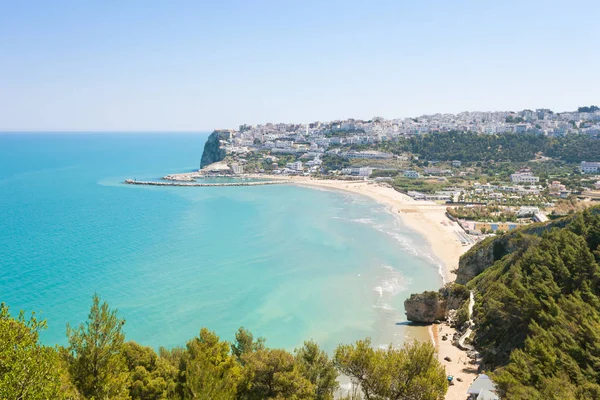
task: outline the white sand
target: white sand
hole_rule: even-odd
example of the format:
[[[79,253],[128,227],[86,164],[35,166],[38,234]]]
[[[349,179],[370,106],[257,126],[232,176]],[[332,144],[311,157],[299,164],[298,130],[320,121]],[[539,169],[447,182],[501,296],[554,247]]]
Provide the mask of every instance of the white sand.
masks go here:
[[[446,400],[463,400],[467,398],[466,392],[469,387],[478,374],[477,372],[478,366],[469,362],[466,352],[453,345],[451,340],[456,330],[445,323],[437,325],[433,325],[428,328],[433,331],[436,338],[436,348],[438,352],[438,359],[446,369],[446,374],[454,376],[453,385],[450,385],[447,393],[445,397]],[[448,340],[444,341],[440,339],[444,334],[448,334]],[[451,361],[444,360],[445,357],[450,357]],[[457,378],[463,379],[461,383]]]

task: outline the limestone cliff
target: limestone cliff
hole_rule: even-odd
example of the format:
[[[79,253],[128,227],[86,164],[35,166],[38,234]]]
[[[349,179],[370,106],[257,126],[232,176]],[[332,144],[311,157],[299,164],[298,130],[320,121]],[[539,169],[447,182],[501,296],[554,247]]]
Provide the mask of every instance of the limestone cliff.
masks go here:
[[[436,292],[430,291],[412,295],[404,302],[407,318],[410,321],[421,323],[431,323],[436,320],[442,320],[446,319],[450,310],[459,310],[468,296],[468,290],[463,286],[507,255],[518,255],[529,247],[537,244],[544,233],[554,228],[562,228],[574,219],[570,216],[547,223],[539,223],[496,237],[491,237],[477,244],[461,257],[457,273],[456,284],[450,284]],[[600,212],[599,209],[593,209],[593,213]]]
[[[225,158],[226,154],[225,149],[221,147],[221,140],[225,140],[229,139],[229,131],[214,130],[208,138],[203,151],[201,161],[200,168],[203,168],[208,165],[221,161]]]
[[[501,259],[505,256],[519,250],[524,250],[529,246],[535,243],[535,238],[540,237],[544,233],[554,228],[561,228],[568,224],[573,217],[569,216],[547,223],[538,223],[505,234],[501,236],[491,237],[476,245],[472,248],[460,258],[457,274],[456,282],[460,284],[465,284],[491,266],[497,261]],[[597,212],[596,209],[591,212]]]
[[[437,291],[428,291],[417,294],[412,294],[404,303],[407,319],[410,321],[420,323],[431,323],[437,320],[445,320],[450,310],[458,309],[469,296],[468,290],[464,286],[455,284],[449,284]]]
[[[441,320],[445,319],[445,305],[443,300],[439,293],[434,291],[428,291],[418,294],[412,294],[404,303],[407,319],[410,321],[420,323],[431,323],[437,320]]]

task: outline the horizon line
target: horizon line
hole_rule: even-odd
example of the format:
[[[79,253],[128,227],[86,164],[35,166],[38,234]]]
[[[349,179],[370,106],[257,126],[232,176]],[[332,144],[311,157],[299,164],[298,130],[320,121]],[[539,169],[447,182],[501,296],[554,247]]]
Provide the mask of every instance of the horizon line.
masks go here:
[[[239,125],[235,128],[219,128],[192,130],[190,129],[174,130],[168,129],[151,129],[147,130],[141,129],[111,129],[107,130],[101,129],[75,129],[71,128],[65,129],[4,129],[0,128],[0,133],[208,133],[219,130],[234,130],[238,128],[242,125],[248,125],[252,126],[256,125],[277,124],[282,123],[303,125],[318,122],[330,123],[335,121],[354,120],[366,120],[362,118],[348,117],[346,118],[339,118],[324,120],[314,120],[310,122],[278,122],[246,123]],[[509,110],[481,111],[483,110],[465,110],[458,112],[439,112],[422,114],[418,116],[413,116],[397,117],[393,118],[377,116],[370,117],[368,120],[376,118],[382,118],[385,120],[398,120],[418,118],[435,115],[458,115],[462,113],[517,113],[528,110],[533,111],[539,109],[546,109],[551,111],[555,114],[572,113],[576,113],[580,107],[590,107],[594,105],[588,106],[580,106],[576,109],[571,111],[554,111],[549,108],[526,108],[517,111]]]
[[[68,129],[62,130],[54,129],[46,130],[42,129],[12,130],[0,129],[0,134],[11,133],[191,133],[189,134],[198,133],[209,133],[215,130],[165,130],[120,130],[114,129],[106,130],[84,129],[79,130],[75,129]]]

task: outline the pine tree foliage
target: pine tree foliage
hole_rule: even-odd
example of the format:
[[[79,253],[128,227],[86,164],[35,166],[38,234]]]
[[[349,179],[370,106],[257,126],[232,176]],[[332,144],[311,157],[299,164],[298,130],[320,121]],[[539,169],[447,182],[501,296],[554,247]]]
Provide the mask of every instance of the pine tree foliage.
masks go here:
[[[123,352],[124,334],[121,329],[125,321],[119,318],[116,310],[111,310],[106,302],[100,303],[100,298],[94,294],[93,303],[87,321],[76,328],[67,327],[67,334],[69,342],[70,370],[75,385],[84,398],[97,399],[128,399],[129,374]]]
[[[475,342],[481,350],[487,367],[498,368],[493,375],[502,395],[511,399],[571,398],[576,399],[600,398],[600,268],[598,264],[600,239],[600,216],[597,209],[592,209],[575,216],[564,228],[547,231],[540,237],[527,237],[529,246],[522,251],[507,255],[467,284],[477,292],[474,316],[477,328]]]
[[[361,340],[351,345],[341,345],[335,350],[334,362],[340,372],[350,377],[355,385],[360,387],[366,400],[377,399],[399,399],[432,400],[442,399],[447,391],[448,386],[444,367],[438,362],[433,346],[429,343],[414,342],[400,349],[396,349],[390,346],[386,349],[373,349],[370,340]]]
[[[183,354],[180,367],[180,393],[183,399],[206,399],[223,400],[235,398],[237,387],[240,377],[241,369],[234,356],[230,355],[230,343],[221,341],[217,335],[206,328],[202,328],[199,336],[187,342],[187,351]]]
[[[339,386],[336,379],[338,374],[333,364],[325,352],[321,350],[316,342],[312,341],[306,341],[301,348],[295,350],[296,363],[299,365],[301,373],[309,380],[314,387],[315,400],[326,400],[333,399],[334,394]]]
[[[190,399],[231,400],[287,399],[294,400],[332,400],[340,386],[336,380],[341,372],[354,378],[367,399],[396,399],[435,400],[443,398],[447,388],[444,369],[436,358],[431,344],[413,343],[401,349],[373,350],[369,338],[349,346],[339,345],[333,360],[313,341],[307,341],[292,353],[285,350],[267,348],[263,338],[255,339],[251,332],[242,327],[237,332],[233,343],[223,341],[212,331],[202,327],[198,336],[188,341],[185,347],[160,348],[158,354],[152,348],[125,341],[124,320],[95,294],[87,320],[75,328],[67,326],[68,347],[53,348],[40,345],[37,333],[46,326],[44,321],[38,321],[34,316],[27,321],[22,312],[17,319],[12,317],[3,303],[0,310],[0,399],[24,399],[103,400],[113,399],[176,400]]]

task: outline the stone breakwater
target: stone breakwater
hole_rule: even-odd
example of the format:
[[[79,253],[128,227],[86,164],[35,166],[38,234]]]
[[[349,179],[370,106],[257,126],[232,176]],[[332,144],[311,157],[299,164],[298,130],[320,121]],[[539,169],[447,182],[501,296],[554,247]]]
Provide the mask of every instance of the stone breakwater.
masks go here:
[[[265,185],[282,184],[286,182],[282,181],[268,181],[246,182],[215,183],[186,183],[173,181],[169,182],[147,181],[140,181],[129,179],[124,181],[125,184],[138,185],[163,186],[176,186],[199,187],[207,187],[230,186],[258,186]]]

